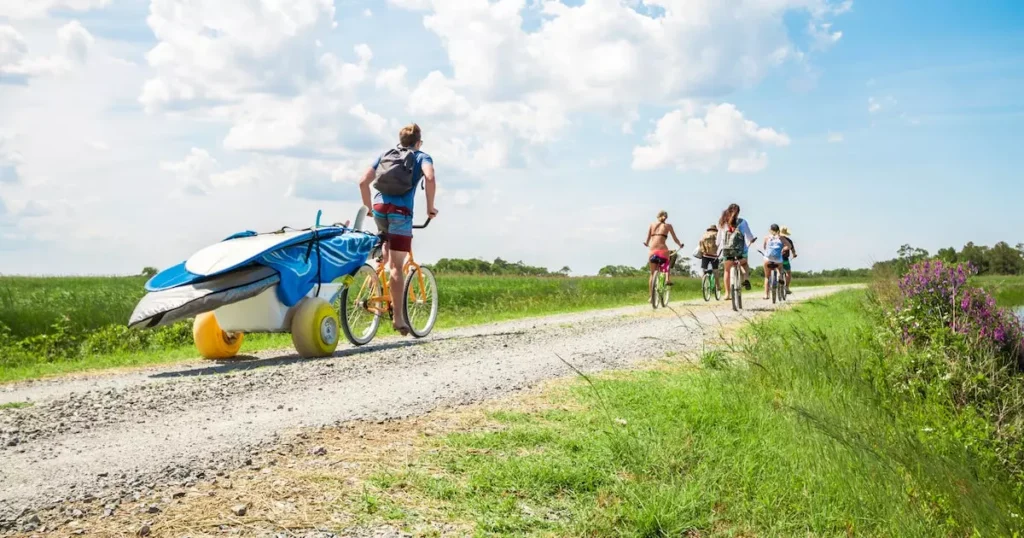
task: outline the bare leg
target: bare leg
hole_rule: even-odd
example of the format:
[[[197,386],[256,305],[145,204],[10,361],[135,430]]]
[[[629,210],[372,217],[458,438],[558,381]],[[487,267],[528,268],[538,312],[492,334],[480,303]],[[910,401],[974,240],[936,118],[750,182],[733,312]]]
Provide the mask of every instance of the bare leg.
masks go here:
[[[727,299],[731,298],[732,289],[731,286],[731,269],[735,262],[730,261],[726,261],[724,265],[724,279],[726,295]]]
[[[408,335],[409,331],[402,306],[402,301],[404,297],[404,283],[405,285],[403,270],[408,252],[394,250],[390,252],[390,276],[389,283],[392,302],[392,309],[394,320],[394,328],[404,336]]]
[[[765,273],[764,283],[765,299],[768,299],[770,294],[769,289],[770,277],[769,277],[771,269],[770,270],[769,265],[766,261],[763,266]]]

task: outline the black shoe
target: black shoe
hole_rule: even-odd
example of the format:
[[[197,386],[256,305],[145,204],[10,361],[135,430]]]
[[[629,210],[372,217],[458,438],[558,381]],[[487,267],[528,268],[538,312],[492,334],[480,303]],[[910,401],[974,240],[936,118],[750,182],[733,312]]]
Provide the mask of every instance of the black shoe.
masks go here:
[[[666,286],[674,286],[674,282],[668,282],[667,281]]]
[[[744,281],[743,285],[746,290],[751,290],[752,288],[751,284],[749,280],[745,280],[747,281]]]

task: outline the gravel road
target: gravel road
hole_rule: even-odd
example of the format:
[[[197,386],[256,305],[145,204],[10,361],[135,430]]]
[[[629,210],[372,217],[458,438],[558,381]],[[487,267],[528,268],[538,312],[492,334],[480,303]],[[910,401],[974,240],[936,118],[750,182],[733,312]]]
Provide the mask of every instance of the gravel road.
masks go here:
[[[627,368],[645,359],[664,357],[666,351],[695,351],[705,339],[717,338],[719,326],[735,323],[775,308],[754,291],[745,295],[746,311],[734,314],[726,303],[674,302],[674,312],[637,307],[585,312],[436,332],[422,340],[392,338],[379,340],[359,349],[343,344],[332,358],[301,360],[288,348],[228,362],[195,361],[171,366],[0,386],[0,403],[31,402],[31,407],[0,411],[0,530],[32,530],[37,511],[53,507],[66,500],[94,500],[99,506],[145,492],[161,485],[184,485],[225,470],[252,464],[252,458],[300,428],[321,427],[351,420],[386,420],[424,413],[436,407],[470,403],[524,388],[545,379],[573,374],[559,356],[585,371]],[[789,304],[834,292],[838,287],[796,289]]]

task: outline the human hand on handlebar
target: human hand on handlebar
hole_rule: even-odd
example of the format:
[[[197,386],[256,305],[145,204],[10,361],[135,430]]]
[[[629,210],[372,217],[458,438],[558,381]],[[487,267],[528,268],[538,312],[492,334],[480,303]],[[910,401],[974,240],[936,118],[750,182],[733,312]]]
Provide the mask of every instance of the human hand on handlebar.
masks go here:
[[[435,218],[438,214],[438,210],[435,208],[428,208],[428,217],[433,218]]]

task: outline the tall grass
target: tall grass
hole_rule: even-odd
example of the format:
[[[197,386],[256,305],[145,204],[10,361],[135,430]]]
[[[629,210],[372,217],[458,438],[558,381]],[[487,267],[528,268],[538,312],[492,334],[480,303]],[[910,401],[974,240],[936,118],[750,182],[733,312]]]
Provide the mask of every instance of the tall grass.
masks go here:
[[[576,385],[571,393],[578,404],[536,412],[494,414],[501,427],[443,437],[428,455],[408,468],[380,474],[373,492],[401,504],[413,491],[452,519],[474,522],[476,535],[676,536],[1010,536],[1021,530],[1022,506],[1008,485],[1009,477],[989,460],[977,458],[959,432],[933,426],[951,421],[947,406],[879,392],[869,376],[870,366],[887,354],[876,338],[877,321],[864,313],[864,292],[849,292],[798,306],[750,329],[751,339],[731,353],[731,367],[723,367],[717,352],[714,369],[675,368],[605,377]]]

